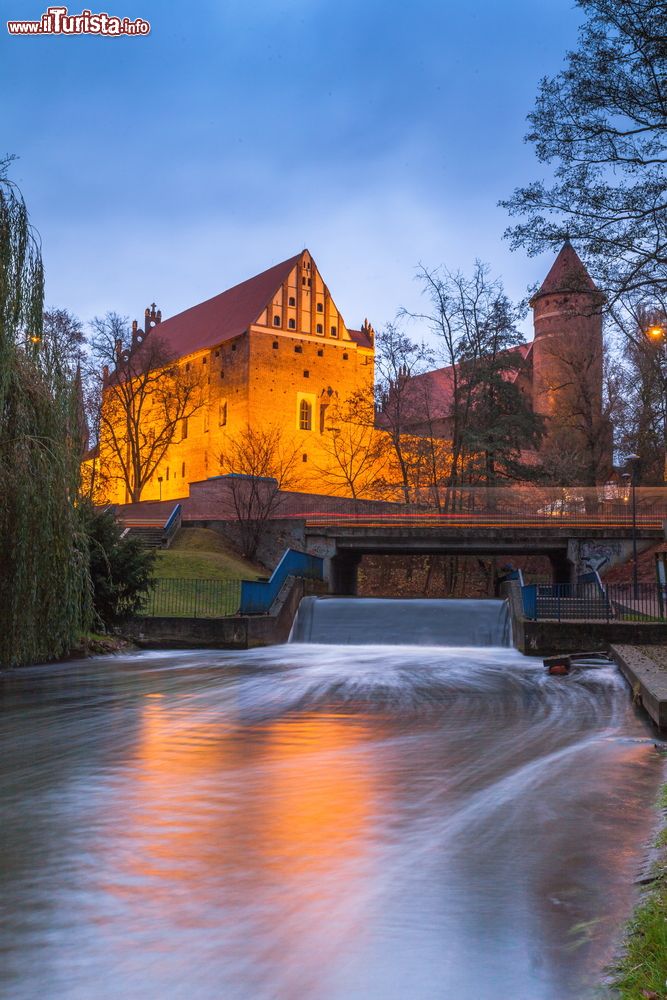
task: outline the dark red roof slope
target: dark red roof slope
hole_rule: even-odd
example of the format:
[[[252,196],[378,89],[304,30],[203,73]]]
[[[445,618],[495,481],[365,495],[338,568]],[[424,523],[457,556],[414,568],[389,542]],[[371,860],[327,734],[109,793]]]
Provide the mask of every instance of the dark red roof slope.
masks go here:
[[[211,347],[241,334],[257,319],[301,257],[300,253],[223,292],[164,321],[154,328],[174,359]]]
[[[354,330],[348,329],[351,340],[359,346],[366,348],[372,348],[373,344],[367,332],[363,330]]]
[[[413,407],[416,421],[423,421],[428,417],[432,419],[441,419],[450,416],[453,396],[453,368],[450,366],[413,376],[410,380],[411,391],[407,394],[407,405]],[[518,345],[503,352],[505,355],[518,353],[525,362],[532,352],[533,342]],[[515,367],[509,367],[503,375],[508,380],[514,383],[520,371]]]
[[[564,244],[536,295],[531,299],[531,304],[540,297],[548,294],[568,292],[594,292],[600,294],[583,263],[568,240]]]

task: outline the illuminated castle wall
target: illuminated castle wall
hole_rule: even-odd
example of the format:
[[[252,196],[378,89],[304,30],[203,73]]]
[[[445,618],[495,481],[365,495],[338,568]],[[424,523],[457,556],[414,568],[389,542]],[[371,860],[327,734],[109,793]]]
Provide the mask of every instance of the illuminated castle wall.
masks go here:
[[[229,439],[247,427],[279,427],[284,438],[294,443],[299,453],[297,488],[314,492],[326,492],[318,472],[331,458],[323,446],[328,408],[337,400],[343,402],[360,391],[372,400],[374,364],[374,333],[366,321],[360,330],[352,330],[347,326],[309,252],[305,251],[209,300],[163,321],[155,308],[146,311],[146,335],[137,330],[140,339],[157,336],[179,365],[200,369],[205,403],[186,423],[143,492],[142,500],[171,499],[186,496],[189,483],[221,474],[220,458]],[[109,441],[102,434],[99,446],[100,466],[111,476],[107,499],[121,504],[128,500]]]

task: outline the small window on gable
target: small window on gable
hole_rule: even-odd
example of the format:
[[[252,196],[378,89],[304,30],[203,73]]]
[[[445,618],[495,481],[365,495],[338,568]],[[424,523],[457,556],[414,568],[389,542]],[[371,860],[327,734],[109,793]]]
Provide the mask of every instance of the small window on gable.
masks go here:
[[[219,426],[225,426],[227,422],[227,401],[222,401],[219,405]]]
[[[317,312],[323,313],[323,303],[319,302],[317,304]]]
[[[306,462],[308,461],[308,457],[307,453],[303,453],[302,458],[302,462]]]
[[[344,361],[345,360],[348,360],[349,356],[348,353],[343,353],[342,357]]]
[[[290,296],[288,300],[288,304],[292,307],[296,306],[296,300],[294,296]]]
[[[232,343],[231,350],[236,352],[237,346],[235,342],[233,345]]]
[[[312,285],[312,281],[310,277],[309,279],[308,277],[307,282],[308,287],[311,287]]]
[[[288,324],[289,329],[296,329],[296,321],[293,319],[289,319]]]
[[[217,350],[215,352],[215,357],[219,357],[221,351]]]
[[[319,349],[317,352],[318,357],[323,357],[324,352],[323,349]]]
[[[310,373],[309,370],[304,370],[303,375],[304,378],[309,378]]]
[[[294,349],[295,353],[299,353],[298,354],[302,353],[302,347],[301,345],[297,345]]]
[[[205,355],[202,359],[202,364],[205,365],[207,364],[207,358]]]
[[[322,334],[323,332],[323,326],[321,323],[317,323],[319,324],[316,324],[316,333],[318,334]]]
[[[300,403],[299,412],[299,426],[302,431],[310,431],[312,424],[312,410],[311,405],[307,400],[303,399]]]
[[[279,348],[279,343],[278,341],[274,341],[272,345],[273,350],[278,350]]]
[[[330,332],[332,337],[337,337],[337,326],[333,324],[330,328]]]
[[[274,326],[280,326],[281,324],[280,316],[278,315],[274,315],[273,322]]]

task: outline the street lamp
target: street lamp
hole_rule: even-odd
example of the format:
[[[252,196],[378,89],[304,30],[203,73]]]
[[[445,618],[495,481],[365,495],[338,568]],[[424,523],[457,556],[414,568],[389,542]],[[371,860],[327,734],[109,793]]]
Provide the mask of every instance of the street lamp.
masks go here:
[[[631,490],[632,526],[633,568],[633,596],[635,600],[638,598],[638,566],[637,543],[636,502],[636,490],[637,468],[640,456],[636,454],[630,454],[627,459],[631,471],[624,474],[624,478],[629,479]]]
[[[667,329],[662,323],[653,323],[644,330],[646,337],[662,351],[662,359],[659,359],[659,371],[662,387],[663,425],[663,449],[664,453],[663,466],[663,482],[667,482]]]

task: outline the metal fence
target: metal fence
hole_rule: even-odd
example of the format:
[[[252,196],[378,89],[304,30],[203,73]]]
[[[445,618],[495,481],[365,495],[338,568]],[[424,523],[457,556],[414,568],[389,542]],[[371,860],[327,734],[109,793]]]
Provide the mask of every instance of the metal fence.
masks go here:
[[[535,620],[587,620],[653,622],[667,620],[665,594],[657,584],[639,583],[636,587],[631,583],[608,584],[602,587],[592,582],[583,584],[529,585],[522,588],[524,612],[528,618]]]
[[[219,618],[235,614],[239,611],[241,592],[241,580],[189,579],[154,579],[152,589],[147,598],[141,615],[152,617]]]

